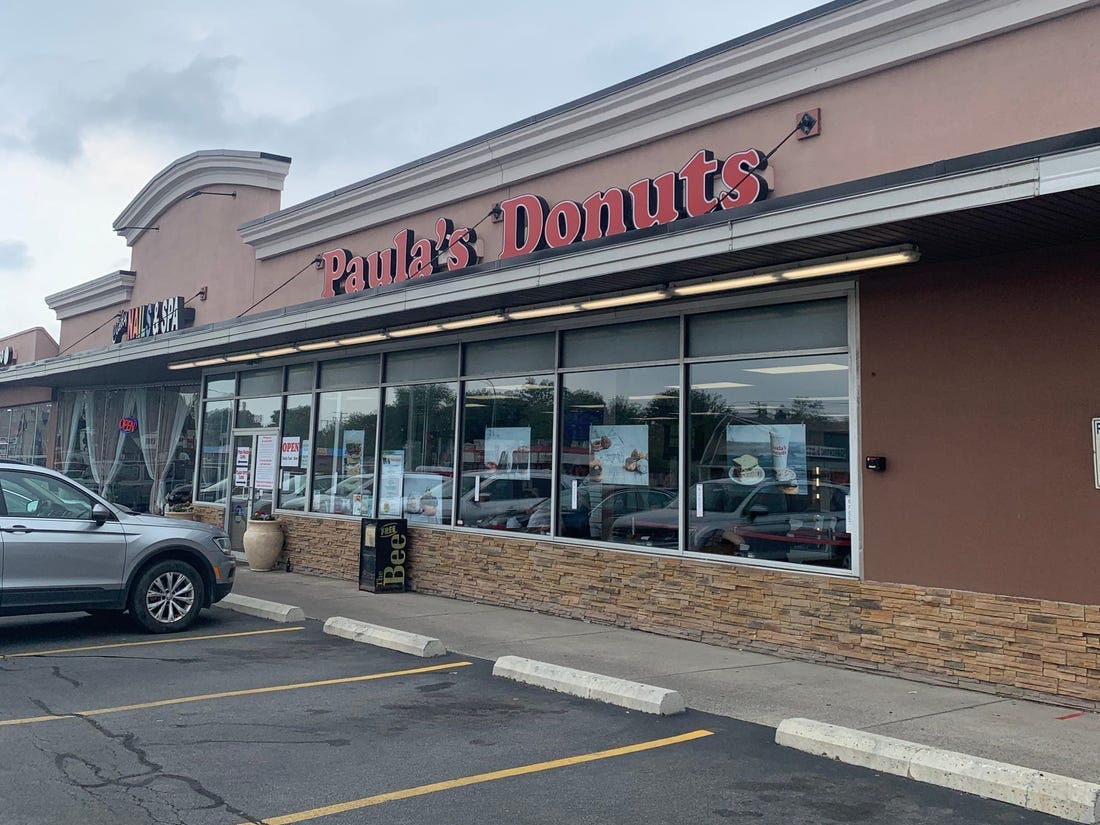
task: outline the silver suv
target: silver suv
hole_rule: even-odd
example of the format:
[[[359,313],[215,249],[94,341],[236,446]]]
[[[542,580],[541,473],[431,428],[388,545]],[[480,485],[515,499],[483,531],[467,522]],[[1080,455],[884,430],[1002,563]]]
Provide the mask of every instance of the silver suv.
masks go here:
[[[200,610],[224,598],[232,589],[235,565],[224,530],[203,524],[136,513],[110,503],[56,471],[0,459],[0,616],[81,610],[94,613],[126,610],[141,627],[154,634],[181,631],[192,625]]]

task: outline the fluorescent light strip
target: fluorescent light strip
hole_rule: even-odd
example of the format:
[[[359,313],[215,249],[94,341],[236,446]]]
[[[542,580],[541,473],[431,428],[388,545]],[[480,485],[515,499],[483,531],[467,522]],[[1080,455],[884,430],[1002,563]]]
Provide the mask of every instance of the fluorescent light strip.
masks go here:
[[[278,348],[259,352],[258,354],[261,358],[274,357],[285,355],[292,354],[298,351],[297,346],[288,346],[286,347]]]
[[[385,333],[372,333],[355,337],[339,339],[339,344],[345,346],[376,342],[389,338]]]
[[[221,356],[194,361],[194,366],[199,367],[203,367],[212,365],[226,363],[228,358]]]
[[[787,266],[733,273],[731,277],[672,286],[672,291],[678,296],[688,296],[726,290],[730,290],[786,281],[806,279],[914,262],[920,259],[919,249],[906,245],[898,247],[891,247],[859,253],[812,260]]]
[[[329,341],[305,343],[297,345],[299,350],[308,351],[319,350],[333,348],[339,346],[338,341],[334,340]]]
[[[494,314],[492,315],[484,316],[462,320],[442,323],[441,325],[443,329],[448,330],[460,329],[502,322],[506,317],[502,314]]]
[[[231,362],[239,362],[243,361],[256,360],[260,357],[259,353],[252,352],[254,353],[244,353],[226,356],[226,361]]]
[[[776,283],[778,280],[774,274],[757,275],[674,287],[673,292],[679,296],[689,296],[727,290],[746,288],[765,284]]]
[[[180,370],[193,368],[197,365],[193,362],[181,362],[183,363],[170,364],[168,368],[170,370]]]
[[[579,307],[584,310],[593,310],[661,300],[668,297],[664,291],[652,291],[582,302]]]
[[[423,326],[394,330],[390,330],[388,334],[395,338],[416,336],[436,332],[442,331],[443,327],[438,324],[432,324]]]
[[[777,273],[785,280],[796,280],[806,278],[821,277],[829,275],[914,262],[919,258],[919,254],[915,250],[899,252],[858,259],[851,259],[806,266]]]
[[[736,382],[720,381],[722,382],[700,383],[695,383],[691,385],[691,389],[720,389],[741,388],[755,386],[750,384]]]
[[[511,311],[507,313],[508,317],[512,319],[521,320],[531,319],[564,314],[580,311],[580,307],[575,304],[568,304],[549,307],[545,307],[534,309]]]

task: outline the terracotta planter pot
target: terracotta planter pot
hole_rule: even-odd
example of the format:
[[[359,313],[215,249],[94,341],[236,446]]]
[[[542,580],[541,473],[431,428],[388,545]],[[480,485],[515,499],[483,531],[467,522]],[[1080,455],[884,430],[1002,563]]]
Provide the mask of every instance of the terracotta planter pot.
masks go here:
[[[273,569],[283,549],[284,535],[281,526],[278,521],[259,521],[250,519],[243,535],[244,552],[251,571],[269,571]]]
[[[164,515],[170,518],[193,521],[197,520],[197,514],[193,511],[185,511],[179,512],[169,511],[165,511]]]

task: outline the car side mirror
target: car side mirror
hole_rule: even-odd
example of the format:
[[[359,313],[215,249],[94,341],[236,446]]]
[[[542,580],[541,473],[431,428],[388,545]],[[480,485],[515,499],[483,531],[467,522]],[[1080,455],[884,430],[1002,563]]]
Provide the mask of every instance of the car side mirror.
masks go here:
[[[111,513],[107,507],[100,503],[96,503],[92,506],[91,515],[97,526],[103,526],[110,517]]]
[[[754,519],[758,517],[768,515],[769,511],[767,507],[760,504],[758,504],[751,507],[749,511],[749,516],[750,520]]]

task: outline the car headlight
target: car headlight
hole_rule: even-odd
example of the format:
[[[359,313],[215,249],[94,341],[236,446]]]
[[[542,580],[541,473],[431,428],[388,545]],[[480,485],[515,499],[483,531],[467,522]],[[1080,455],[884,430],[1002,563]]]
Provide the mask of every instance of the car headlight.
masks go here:
[[[221,550],[226,556],[232,556],[231,545],[230,540],[228,536],[214,536],[213,541],[220,551]]]

